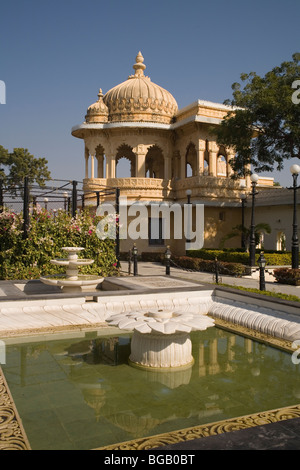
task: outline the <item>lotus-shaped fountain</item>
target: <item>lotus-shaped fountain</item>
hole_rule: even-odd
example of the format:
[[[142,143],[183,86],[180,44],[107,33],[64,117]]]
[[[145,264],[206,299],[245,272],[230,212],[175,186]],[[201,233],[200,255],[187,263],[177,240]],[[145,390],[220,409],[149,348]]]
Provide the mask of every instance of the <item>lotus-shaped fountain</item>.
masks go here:
[[[192,345],[190,337],[190,331],[205,330],[209,327],[214,326],[214,320],[206,315],[196,313],[175,311],[158,309],[153,311],[143,312],[136,312],[113,315],[106,320],[110,325],[119,327],[120,329],[133,331],[133,335],[131,343],[131,353],[129,358],[130,364],[143,368],[151,368],[163,370],[174,368],[190,367],[194,361],[192,354]]]
[[[78,258],[78,253],[85,249],[81,247],[65,247],[62,249],[68,253],[68,258],[50,260],[51,264],[62,266],[66,266],[66,275],[52,275],[41,277],[40,280],[45,284],[61,287],[64,292],[73,292],[92,291],[96,289],[97,285],[103,282],[104,278],[94,275],[87,275],[79,274],[78,269],[81,266],[86,266],[90,265],[95,261],[92,259],[88,259]]]

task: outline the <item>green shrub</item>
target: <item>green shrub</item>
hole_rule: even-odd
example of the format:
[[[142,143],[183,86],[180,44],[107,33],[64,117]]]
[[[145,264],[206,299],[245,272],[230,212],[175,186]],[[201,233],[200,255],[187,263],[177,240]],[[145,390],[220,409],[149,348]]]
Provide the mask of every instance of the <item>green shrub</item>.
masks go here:
[[[190,270],[207,272],[214,273],[216,272],[216,265],[215,260],[206,260],[185,256],[177,257],[172,255],[172,259],[176,265],[181,267],[185,269],[190,269]],[[245,266],[239,263],[230,263],[218,261],[218,270],[220,274],[238,276],[242,276],[245,271]]]
[[[115,251],[115,241],[109,239],[101,240],[97,237],[96,228],[100,218],[92,215],[88,212],[84,212],[74,218],[64,211],[58,211],[54,219],[54,215],[43,209],[38,211],[33,211],[30,218],[30,224],[27,238],[23,239],[22,222],[22,215],[7,211],[0,212],[0,236],[1,240],[0,263],[0,279],[36,279],[43,275],[65,272],[65,268],[61,268],[50,263],[50,259],[67,257],[62,248],[66,246],[76,246],[84,248],[82,257],[94,259],[94,264],[81,268],[79,272],[109,276],[117,273]]]
[[[147,262],[163,262],[164,260],[164,253],[146,252],[142,252],[141,256],[141,260]]]
[[[249,253],[245,252],[226,250],[200,249],[202,250],[191,250],[187,252],[187,256],[198,258],[210,260],[214,260],[216,257],[220,261],[238,263],[249,265]],[[291,253],[287,252],[271,252],[263,252],[268,266],[282,266],[291,265]],[[259,252],[255,254],[256,264],[259,257]]]
[[[276,281],[282,284],[286,284],[300,286],[300,269],[282,268],[277,268],[279,269],[275,269],[273,273],[275,278],[276,278]]]

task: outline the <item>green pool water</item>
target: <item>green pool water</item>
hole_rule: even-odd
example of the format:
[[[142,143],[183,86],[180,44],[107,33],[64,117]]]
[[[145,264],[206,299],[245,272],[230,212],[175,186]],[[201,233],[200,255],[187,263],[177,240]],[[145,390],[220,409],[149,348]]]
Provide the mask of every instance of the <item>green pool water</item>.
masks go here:
[[[131,335],[103,336],[103,331],[90,332],[78,338],[69,337],[48,341],[36,341],[8,345],[6,353],[6,363],[3,367],[5,376],[33,450],[92,449],[120,442],[258,412],[300,403],[300,365],[293,364],[290,354],[215,327],[203,332],[192,333],[194,364],[190,369],[173,372],[162,372],[144,371],[128,365]]]

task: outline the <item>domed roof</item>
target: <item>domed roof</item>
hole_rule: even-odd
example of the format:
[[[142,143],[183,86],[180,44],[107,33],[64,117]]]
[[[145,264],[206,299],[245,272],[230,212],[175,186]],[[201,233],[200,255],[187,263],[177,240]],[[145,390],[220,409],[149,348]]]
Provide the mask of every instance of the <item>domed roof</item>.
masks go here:
[[[105,104],[103,100],[103,94],[101,89],[99,89],[98,97],[98,101],[89,106],[86,116],[85,115],[86,122],[92,123],[103,122],[107,122],[108,120],[108,108]]]
[[[152,82],[150,78],[144,75],[144,71],[146,67],[143,63],[144,59],[140,51],[136,58],[136,62],[133,66],[136,74],[129,76],[127,80],[108,91],[104,96],[103,101],[107,105],[109,112],[109,121],[143,121],[165,123],[170,123],[175,115],[178,109],[177,103],[173,96],[167,90]]]

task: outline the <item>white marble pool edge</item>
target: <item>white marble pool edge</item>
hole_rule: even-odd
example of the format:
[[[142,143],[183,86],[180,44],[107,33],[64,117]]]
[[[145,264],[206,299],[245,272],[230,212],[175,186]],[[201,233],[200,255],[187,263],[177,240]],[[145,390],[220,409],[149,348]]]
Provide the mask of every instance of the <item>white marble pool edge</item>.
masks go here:
[[[93,301],[86,301],[85,297],[74,298],[52,299],[4,302],[0,303],[0,338],[7,338],[15,336],[24,337],[37,334],[71,330],[75,332],[85,328],[109,328],[105,319],[114,314],[127,313],[131,311],[146,311],[150,309],[172,309],[179,311],[191,311],[201,314],[207,314],[216,319],[224,321],[286,341],[300,340],[300,305],[295,302],[280,302],[275,299],[258,296],[254,297],[215,288],[206,290],[196,291],[173,292],[118,294],[99,296]]]

